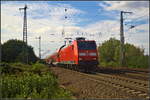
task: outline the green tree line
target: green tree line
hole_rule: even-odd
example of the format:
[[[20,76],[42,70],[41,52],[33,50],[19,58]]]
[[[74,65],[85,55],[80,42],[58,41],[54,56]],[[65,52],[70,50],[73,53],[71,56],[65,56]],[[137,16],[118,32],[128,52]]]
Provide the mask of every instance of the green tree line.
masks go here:
[[[110,66],[115,67],[120,66],[120,41],[114,38],[110,38],[110,40],[108,40],[103,43],[98,47],[99,57],[99,62],[101,66]],[[125,65],[123,66],[127,67],[144,68],[148,68],[148,61],[149,57],[148,55],[144,55],[144,49],[140,48],[128,43],[127,42],[124,46],[125,52]]]
[[[34,53],[33,48],[30,46],[26,45],[26,43],[20,40],[15,40],[17,39],[13,40],[14,39],[10,40],[9,40],[3,44],[2,45],[2,62],[20,62],[25,63],[25,59],[27,55],[28,57],[28,59],[29,63],[33,63],[37,61],[38,59]],[[27,49],[24,49],[25,48]]]
[[[33,63],[37,61],[38,59],[35,55],[32,47],[25,44],[23,41],[19,40],[9,40],[3,44],[2,45],[2,62],[20,62],[24,63],[24,59],[27,55],[24,51],[24,47],[26,47],[27,48],[28,56],[29,63]],[[106,41],[103,43],[98,47],[99,57],[99,62],[101,66],[110,66],[115,67],[120,66],[120,41],[113,38],[110,38],[110,40]],[[130,67],[147,68],[148,68],[148,61],[149,55],[144,55],[144,49],[140,48],[128,43],[127,42],[124,46],[125,50],[125,65],[123,66]]]

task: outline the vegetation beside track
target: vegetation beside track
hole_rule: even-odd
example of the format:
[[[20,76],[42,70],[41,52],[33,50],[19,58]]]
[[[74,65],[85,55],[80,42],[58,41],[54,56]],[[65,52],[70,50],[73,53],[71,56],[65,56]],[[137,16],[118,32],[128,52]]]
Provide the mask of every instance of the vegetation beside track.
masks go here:
[[[98,47],[99,57],[100,66],[119,67],[120,65],[120,41],[115,39],[116,38],[110,38],[110,40],[108,40],[103,43]],[[144,49],[140,48],[128,43],[127,43],[124,45],[125,49],[125,65],[120,67],[138,68],[148,68],[149,66],[149,55],[144,55]]]
[[[36,63],[31,65],[28,65],[20,63],[1,63],[0,71],[1,73],[0,87],[1,89],[1,98],[44,98],[48,99],[55,98],[62,98],[67,99],[71,98],[72,95],[71,92],[65,89],[59,87],[58,81],[56,76],[49,70],[48,66],[45,65],[40,63]]]
[[[1,53],[2,51],[2,57],[1,57],[3,62],[13,63],[14,62],[19,62],[26,63],[25,60],[25,59],[28,55],[28,63],[34,63],[38,60],[39,60],[36,56],[33,50],[33,47],[28,45],[24,42],[20,40],[12,39],[10,40],[9,40],[2,44],[1,49],[2,49]],[[26,50],[27,52],[24,51]]]

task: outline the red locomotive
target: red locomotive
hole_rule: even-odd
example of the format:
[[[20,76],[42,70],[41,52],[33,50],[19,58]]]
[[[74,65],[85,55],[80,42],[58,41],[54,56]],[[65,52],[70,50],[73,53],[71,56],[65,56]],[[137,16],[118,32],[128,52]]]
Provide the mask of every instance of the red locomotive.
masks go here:
[[[75,69],[83,69],[84,71],[88,71],[94,69],[98,64],[98,56],[96,44],[94,40],[85,40],[85,38],[81,37],[77,37],[79,38],[75,38],[77,39],[75,40],[70,44],[66,46],[66,45],[61,46],[59,50],[55,53],[46,58],[46,62],[49,64],[68,65],[67,66],[68,68]]]

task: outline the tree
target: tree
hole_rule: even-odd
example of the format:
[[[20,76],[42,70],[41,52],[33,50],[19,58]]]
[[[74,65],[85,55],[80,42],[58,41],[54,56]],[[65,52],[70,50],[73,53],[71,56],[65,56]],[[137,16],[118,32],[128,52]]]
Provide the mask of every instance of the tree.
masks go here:
[[[149,58],[145,59],[146,57],[144,54],[144,49],[142,49],[131,44],[127,44],[129,43],[125,44],[125,51],[126,51],[125,55],[126,59],[125,57],[126,63],[126,65],[133,67],[133,66],[138,67],[148,67],[148,61],[147,63],[148,59]]]
[[[14,40],[9,40],[3,44],[2,45],[2,61],[7,62],[24,62],[23,57],[25,56],[24,51],[24,47],[26,47],[28,52],[29,63],[34,62],[38,59],[37,58],[35,55],[32,47],[27,45],[22,41],[20,40],[16,40],[16,39]]]
[[[103,63],[105,64],[108,63],[106,64],[110,63],[117,62],[117,58],[116,60],[115,57],[116,48],[118,48],[120,43],[119,41],[113,38],[110,38],[110,40],[106,41],[100,46],[99,45],[98,52],[99,50],[99,55],[100,63]]]
[[[100,64],[104,66],[120,66],[120,41],[113,38],[110,38],[110,40],[106,41],[101,45],[98,48],[99,54]],[[150,56],[145,56],[144,54],[144,50],[131,44],[127,43],[124,45],[125,49],[125,66],[130,67],[146,67],[144,68],[148,67],[148,57]]]

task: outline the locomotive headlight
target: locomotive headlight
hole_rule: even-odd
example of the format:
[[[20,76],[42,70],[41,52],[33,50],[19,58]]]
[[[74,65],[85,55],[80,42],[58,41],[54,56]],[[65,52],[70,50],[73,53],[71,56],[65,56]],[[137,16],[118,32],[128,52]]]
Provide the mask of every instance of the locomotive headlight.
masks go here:
[[[93,58],[93,60],[96,60],[96,58]]]
[[[96,53],[89,53],[90,56],[96,56]]]
[[[79,56],[86,56],[86,53],[79,53]]]
[[[82,60],[82,58],[79,58],[79,60]]]

